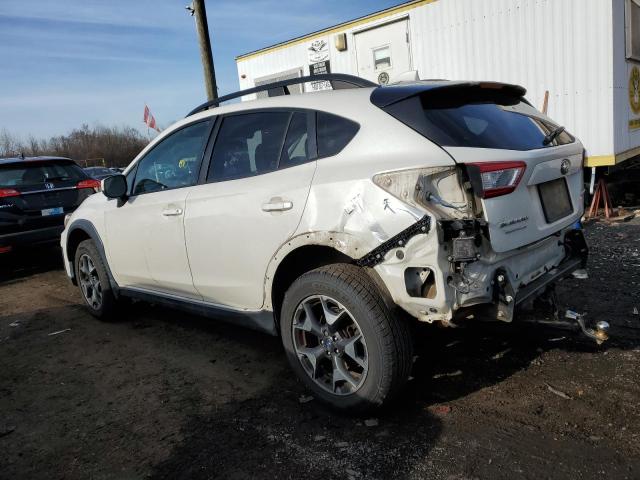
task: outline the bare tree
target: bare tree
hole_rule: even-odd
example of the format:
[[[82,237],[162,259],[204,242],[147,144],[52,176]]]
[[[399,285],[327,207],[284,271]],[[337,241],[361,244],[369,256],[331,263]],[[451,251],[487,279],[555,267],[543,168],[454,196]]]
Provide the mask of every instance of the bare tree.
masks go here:
[[[50,155],[68,157],[78,161],[81,165],[101,163],[107,166],[126,166],[148,143],[147,139],[141,135],[139,131],[131,127],[108,127],[99,125],[91,127],[85,124],[65,135],[55,136],[47,140],[39,140],[33,136],[29,136],[26,142],[22,142],[19,138],[11,134],[6,129],[0,130],[0,157],[15,156],[23,153],[28,156],[43,155]],[[99,163],[97,159],[103,159]]]

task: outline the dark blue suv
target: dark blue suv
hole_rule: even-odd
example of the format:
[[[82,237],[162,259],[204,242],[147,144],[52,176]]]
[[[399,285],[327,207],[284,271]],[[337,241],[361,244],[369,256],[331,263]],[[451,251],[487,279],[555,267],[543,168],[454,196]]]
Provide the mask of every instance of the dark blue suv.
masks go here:
[[[64,226],[64,216],[76,209],[84,199],[98,190],[101,182],[91,178],[73,161],[67,158],[55,157],[18,157],[0,159],[0,254],[10,252],[15,248],[24,245],[58,240]]]

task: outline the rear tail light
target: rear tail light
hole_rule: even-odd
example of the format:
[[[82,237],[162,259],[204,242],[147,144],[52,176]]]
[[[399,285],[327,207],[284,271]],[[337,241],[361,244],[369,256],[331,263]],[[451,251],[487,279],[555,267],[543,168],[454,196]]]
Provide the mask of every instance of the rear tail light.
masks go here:
[[[453,165],[444,167],[429,167],[394,171],[377,174],[373,177],[373,181],[376,185],[408,205],[422,209],[427,206],[431,211],[435,210],[446,215],[462,215],[467,209],[468,205],[457,170]]]
[[[12,247],[10,246],[0,246],[0,254],[7,253],[11,252],[12,251]]]
[[[437,212],[445,216],[462,216],[466,215],[469,205],[463,189],[461,178],[458,173],[458,169],[454,166],[432,167],[418,168],[381,173],[373,176],[373,183],[406,204],[422,210],[426,207],[430,212]],[[385,208],[394,209],[393,205],[388,203],[390,199],[384,199]],[[420,211],[415,211],[414,215],[420,215]]]
[[[523,175],[526,168],[526,163],[519,161],[510,161],[508,162],[493,162],[473,163],[467,164],[470,179],[475,192],[480,197],[485,199],[505,195],[514,191],[518,185]]]
[[[20,196],[20,192],[14,189],[0,189],[0,198],[4,198]]]
[[[99,180],[93,179],[87,179],[79,182],[78,183],[76,187],[77,188],[79,189],[90,188],[94,189],[95,192],[99,191],[101,187],[101,183]]]

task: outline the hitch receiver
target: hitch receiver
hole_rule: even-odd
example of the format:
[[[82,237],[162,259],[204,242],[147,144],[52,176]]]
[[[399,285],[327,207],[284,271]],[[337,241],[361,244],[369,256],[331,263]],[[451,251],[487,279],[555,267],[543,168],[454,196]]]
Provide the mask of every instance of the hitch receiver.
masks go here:
[[[604,321],[600,321],[596,323],[595,328],[590,328],[586,327],[583,315],[571,310],[567,310],[565,313],[565,318],[575,321],[584,335],[596,341],[599,346],[609,338],[608,331],[610,327],[608,322]]]

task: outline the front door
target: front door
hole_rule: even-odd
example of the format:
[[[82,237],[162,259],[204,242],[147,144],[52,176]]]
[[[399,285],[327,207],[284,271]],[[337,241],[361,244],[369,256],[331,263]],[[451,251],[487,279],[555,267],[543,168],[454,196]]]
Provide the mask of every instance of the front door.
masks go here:
[[[311,134],[314,114],[303,111],[260,111],[232,115],[224,117],[216,138],[208,174],[208,183],[192,188],[187,199],[185,223],[186,242],[195,286],[206,301],[226,306],[256,310],[263,306],[265,274],[269,263],[275,253],[296,231],[307,199],[315,168],[315,135]]]
[[[404,19],[370,29],[355,34],[355,40],[358,72],[359,76],[380,84],[386,84],[393,81],[395,76],[411,70],[411,63],[408,24],[408,20]]]
[[[182,128],[165,138],[146,154],[137,164],[130,189],[131,195],[124,204],[118,205],[118,200],[111,200],[105,215],[107,252],[116,280],[121,287],[135,287],[199,299],[199,295],[194,288],[186,252],[184,232],[184,218],[189,188],[197,183],[204,150],[211,130],[211,120],[194,123]]]

